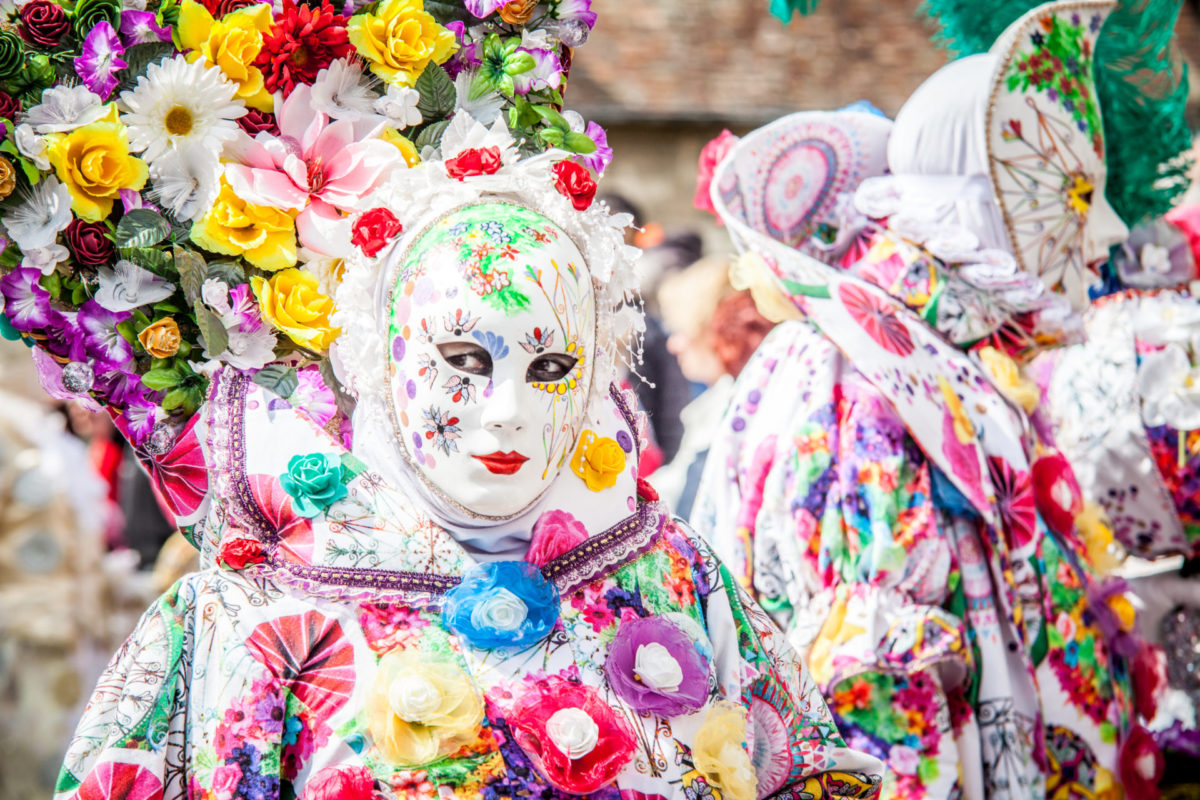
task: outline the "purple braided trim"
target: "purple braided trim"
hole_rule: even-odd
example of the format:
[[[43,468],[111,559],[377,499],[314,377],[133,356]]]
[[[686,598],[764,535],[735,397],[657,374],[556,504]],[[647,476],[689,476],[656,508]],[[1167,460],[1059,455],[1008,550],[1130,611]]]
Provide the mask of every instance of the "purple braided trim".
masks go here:
[[[628,407],[622,394],[616,386],[610,383],[610,396],[613,401],[622,415],[631,433],[635,450],[635,455],[636,461],[640,463],[641,451],[641,438],[639,433],[635,415],[632,409]]]
[[[667,515],[661,503],[644,502],[639,505],[636,513],[603,532],[590,538],[548,563],[542,570],[543,574],[565,594],[572,593],[584,585],[636,559],[652,548],[657,541]]]

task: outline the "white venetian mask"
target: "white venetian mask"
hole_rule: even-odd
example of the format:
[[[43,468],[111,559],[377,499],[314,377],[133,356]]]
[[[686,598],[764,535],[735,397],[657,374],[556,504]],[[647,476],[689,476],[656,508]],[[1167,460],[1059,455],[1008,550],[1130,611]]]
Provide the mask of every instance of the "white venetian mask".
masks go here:
[[[394,266],[387,318],[389,402],[403,453],[425,482],[467,512],[491,518],[509,518],[529,507],[549,487],[570,454],[584,416],[595,352],[595,299],[588,268],[578,248],[558,226],[538,213],[510,202],[483,202],[453,210],[417,233]]]

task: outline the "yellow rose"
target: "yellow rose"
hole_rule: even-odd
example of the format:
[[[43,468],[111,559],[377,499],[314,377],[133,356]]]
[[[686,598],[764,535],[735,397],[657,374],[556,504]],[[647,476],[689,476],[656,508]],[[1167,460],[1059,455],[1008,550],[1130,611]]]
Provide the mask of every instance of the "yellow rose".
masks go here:
[[[432,16],[424,11],[423,0],[382,0],[375,13],[354,15],[347,26],[349,39],[360,55],[368,61],[373,72],[388,83],[411,87],[430,62],[442,64],[457,50],[457,42],[452,32],[438,24]]]
[[[716,786],[727,800],[755,800],[757,783],[755,770],[743,743],[746,737],[746,714],[743,707],[726,701],[720,701],[711,706],[693,740],[692,753],[694,766],[711,784]]]
[[[7,198],[14,191],[16,184],[15,170],[12,164],[7,158],[0,156],[0,200]]]
[[[729,279],[733,288],[737,290],[749,290],[760,314],[773,323],[801,318],[801,313],[780,289],[765,261],[758,254],[751,251],[744,254],[734,261],[730,268]]]
[[[381,139],[393,145],[400,151],[401,155],[405,162],[410,167],[414,167],[421,163],[421,158],[415,146],[411,140],[401,134],[393,128],[385,128],[380,136]]]
[[[217,66],[226,77],[237,86],[236,96],[244,100],[247,105],[262,111],[272,111],[273,99],[264,86],[264,79],[260,70],[252,65],[263,47],[263,35],[271,29],[271,4],[261,3],[228,13],[218,22],[202,5],[192,0],[185,0],[180,8],[177,36],[180,49],[190,51],[187,56],[191,63],[201,59],[206,66]]]
[[[257,276],[251,278],[250,283],[258,301],[263,318],[298,344],[313,351],[324,352],[340,333],[340,329],[331,327],[329,318],[334,309],[332,299],[319,291],[317,278],[307,271],[293,268],[276,273],[269,281]]]
[[[166,317],[155,322],[145,328],[139,333],[137,338],[147,353],[154,358],[169,358],[178,352],[181,342],[181,335],[176,321],[170,317]]]
[[[961,400],[954,391],[948,380],[943,376],[938,375],[938,383],[953,421],[953,427],[956,437],[961,444],[967,444],[975,438],[975,427],[966,413]]]
[[[251,264],[261,269],[273,271],[293,266],[297,259],[297,247],[294,222],[291,216],[279,209],[251,204],[240,198],[222,177],[220,190],[212,205],[202,218],[194,222],[189,237],[203,248],[226,255],[244,256]]]
[[[1089,500],[1076,516],[1074,521],[1085,547],[1089,563],[1100,573],[1107,574],[1120,565],[1122,558],[1114,542],[1114,537],[1104,512],[1098,504]]]
[[[584,430],[581,436],[571,462],[571,468],[586,484],[590,490],[598,492],[614,486],[618,476],[625,468],[626,459],[624,450],[614,439],[607,437],[600,437],[591,430]]]
[[[143,189],[148,177],[148,167],[142,160],[130,155],[126,127],[115,119],[115,112],[106,117],[65,134],[50,134],[45,155],[59,178],[68,189],[72,198],[72,209],[78,217],[87,222],[98,222],[110,214],[121,189]]]
[[[397,649],[386,653],[379,662],[377,676],[367,699],[367,727],[376,747],[389,762],[398,767],[418,767],[449,755],[478,738],[483,717],[483,703],[466,672],[452,663],[428,660],[416,652]]]
[[[1113,595],[1108,598],[1107,602],[1109,606],[1114,613],[1118,620],[1122,631],[1129,633],[1133,631],[1136,623],[1136,610],[1128,598],[1124,593],[1118,593]]]
[[[982,347],[978,352],[980,358],[997,388],[1004,396],[1022,408],[1028,413],[1032,413],[1041,401],[1041,393],[1036,383],[1022,376],[1020,368],[1014,360],[1003,352],[993,347]]]

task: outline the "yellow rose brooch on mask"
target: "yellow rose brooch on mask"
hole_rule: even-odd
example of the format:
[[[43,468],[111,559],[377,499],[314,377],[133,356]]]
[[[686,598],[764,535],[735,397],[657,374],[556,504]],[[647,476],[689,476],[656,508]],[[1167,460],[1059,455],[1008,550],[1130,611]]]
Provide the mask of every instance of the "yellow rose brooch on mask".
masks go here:
[[[616,485],[617,478],[626,466],[626,452],[617,441],[609,437],[602,437],[590,430],[585,430],[581,435],[571,462],[572,471],[585,482],[590,490],[598,492]]]

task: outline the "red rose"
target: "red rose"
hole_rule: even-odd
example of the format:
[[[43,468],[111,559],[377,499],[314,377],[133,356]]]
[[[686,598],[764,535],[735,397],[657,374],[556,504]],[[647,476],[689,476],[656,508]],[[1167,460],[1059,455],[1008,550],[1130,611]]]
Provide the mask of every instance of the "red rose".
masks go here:
[[[23,37],[32,44],[47,48],[54,48],[71,26],[64,9],[49,0],[31,0],[20,8],[19,15],[22,22],[20,31]]]
[[[104,266],[112,260],[115,248],[113,242],[107,235],[107,228],[102,222],[90,223],[74,218],[65,231],[67,245],[75,260],[81,266],[95,267]]]
[[[376,208],[363,213],[353,225],[352,234],[352,244],[359,248],[367,257],[374,257],[392,238],[403,230],[403,226],[391,212],[384,208]]]
[[[1082,494],[1070,464],[1065,457],[1056,451],[1051,452],[1036,459],[1032,467],[1032,478],[1036,507],[1043,520],[1054,533],[1066,537],[1074,537],[1075,517],[1083,508]]]
[[[275,115],[271,113],[252,108],[247,110],[246,114],[237,119],[237,123],[246,133],[252,137],[263,131],[276,135],[280,133]]]
[[[1165,761],[1162,753],[1152,735],[1142,725],[1135,725],[1130,730],[1121,745],[1119,759],[1119,776],[1127,797],[1142,800],[1156,800],[1162,796],[1159,784],[1165,770]]]
[[[501,168],[501,157],[499,148],[493,147],[467,149],[445,162],[446,169],[449,176],[461,181],[466,177],[493,174]]]
[[[1143,642],[1130,666],[1136,711],[1146,721],[1153,719],[1156,714],[1159,695],[1167,684],[1165,670],[1165,662],[1161,648],[1148,642]]]
[[[555,176],[555,186],[559,192],[570,199],[575,209],[581,211],[587,209],[592,203],[597,190],[597,185],[591,174],[585,167],[572,161],[560,161],[552,168]]]
[[[257,540],[241,538],[235,538],[226,541],[221,546],[219,556],[220,561],[232,569],[241,569],[250,564],[263,563],[266,559],[263,549],[262,543]]]
[[[644,479],[638,477],[636,486],[637,488],[637,496],[644,501],[649,502],[653,502],[659,500],[659,495],[652,485]]]
[[[308,779],[299,800],[371,800],[374,796],[374,779],[370,770],[365,767],[336,766],[323,769]]]
[[[13,97],[6,92],[0,91],[0,118],[6,119],[13,121],[21,109],[21,104],[19,100]]]
[[[259,0],[202,0],[202,4],[205,8],[215,19],[219,20],[227,14],[233,11],[252,5]]]

